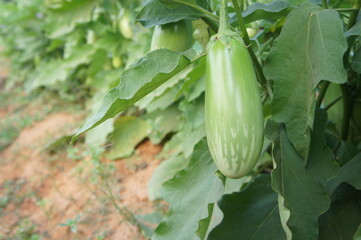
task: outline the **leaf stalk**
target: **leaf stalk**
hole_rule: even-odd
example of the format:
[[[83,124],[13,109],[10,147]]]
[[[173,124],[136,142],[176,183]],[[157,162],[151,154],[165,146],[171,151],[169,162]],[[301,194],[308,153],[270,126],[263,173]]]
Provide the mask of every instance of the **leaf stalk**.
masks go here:
[[[348,88],[347,82],[340,86],[341,88],[342,93],[343,97],[343,116],[341,133],[341,137],[343,140],[347,140],[350,120],[352,108],[353,101],[353,97],[350,92]],[[346,69],[350,66],[349,62],[349,58],[351,50],[356,38],[355,36],[351,36],[348,40],[348,47],[345,53],[343,58],[344,66]],[[347,26],[347,30],[351,29],[355,24],[357,19],[358,13],[360,9],[361,5],[361,0],[358,0],[355,4],[355,8],[359,10],[356,12],[352,12],[350,15],[349,21]]]
[[[328,5],[327,0],[322,0],[322,4],[323,8],[328,9]]]
[[[319,95],[316,101],[316,105],[319,109],[321,105],[328,88],[328,87],[330,83],[331,82],[325,81],[324,82],[320,84],[320,90]]]

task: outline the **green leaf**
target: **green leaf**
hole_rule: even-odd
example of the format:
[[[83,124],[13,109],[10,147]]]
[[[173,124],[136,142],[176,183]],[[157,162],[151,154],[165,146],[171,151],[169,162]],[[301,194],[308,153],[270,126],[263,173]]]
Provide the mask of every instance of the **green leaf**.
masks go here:
[[[304,239],[313,240],[317,239],[318,235],[317,218],[329,208],[330,200],[327,194],[325,194],[325,186],[327,181],[335,176],[338,169],[332,151],[326,146],[324,132],[327,118],[325,111],[317,111],[316,113],[314,133],[312,131],[312,141],[310,155],[306,166],[301,156],[297,152],[288,138],[284,127],[280,127],[280,134],[279,139],[275,141],[274,146],[273,155],[275,168],[272,173],[272,188],[279,193],[281,197],[280,202],[281,215],[283,218],[283,227],[288,234],[288,239]]]
[[[41,151],[44,151],[55,152],[61,149],[67,148],[68,147],[71,140],[72,135],[64,135],[47,144],[46,146],[41,149]]]
[[[154,107],[148,105],[151,105],[160,98],[164,95],[167,94],[167,91],[174,91],[173,88],[177,89],[180,87],[176,85],[179,84],[182,79],[185,79],[194,68],[200,64],[197,64],[203,60],[201,59],[206,59],[202,56],[199,60],[191,64],[184,69],[182,71],[175,75],[164,84],[150,93],[135,104],[138,107],[142,109],[147,109],[148,112],[155,110]],[[171,98],[172,102],[177,98],[176,94]],[[162,103],[158,101],[158,104],[162,105]],[[169,98],[167,95],[168,99],[167,99],[169,102]]]
[[[183,19],[195,20],[204,15],[197,10],[191,7],[183,5],[178,6],[174,8],[168,8],[158,0],[151,0],[146,4],[136,17],[136,21],[137,20],[145,27],[150,28],[159,25],[166,24],[172,22],[176,22]]]
[[[85,142],[88,146],[103,147],[104,147],[107,140],[108,135],[114,130],[113,124],[114,120],[112,119],[108,119],[108,120],[99,125],[97,128],[92,129],[85,134]],[[102,89],[97,91],[97,92],[87,104],[87,106],[90,105],[91,113],[90,112],[91,115],[95,114],[97,110],[100,106],[101,105],[101,101],[105,93],[104,86]],[[103,83],[107,81],[103,78]]]
[[[167,142],[162,151],[160,155],[163,156],[161,155],[175,154],[182,153],[187,157],[191,156],[194,146],[206,135],[205,131],[205,127],[204,124],[199,127],[196,129],[192,129],[190,125],[187,124],[181,128],[176,135],[173,136],[171,140]]]
[[[186,77],[181,89],[177,95],[179,96],[183,93],[189,103],[197,98],[204,92],[205,88],[205,58],[201,58],[198,62],[198,65],[194,67],[190,73]]]
[[[113,119],[108,119],[97,127],[97,128],[92,129],[85,134],[85,141],[86,145],[90,146],[103,147],[104,147],[107,140],[108,135],[114,130],[113,123]]]
[[[67,58],[63,60],[58,59],[42,62],[40,66],[35,70],[34,74],[30,75],[26,83],[26,87],[27,91],[31,91],[41,86],[48,86],[46,87],[55,86],[58,82],[63,82],[69,77],[76,67],[82,64],[86,64],[90,62],[92,56],[95,52],[95,50],[89,46],[83,46],[75,50],[72,55]]]
[[[121,82],[117,87],[110,90],[103,101],[102,105],[98,112],[89,119],[82,128],[77,131],[73,138],[74,142],[78,136],[86,131],[95,127],[106,120],[115,116],[132,105],[139,100],[157,88],[187,67],[191,62],[181,54],[164,49],[160,49],[149,53],[135,66],[123,72],[121,76]]]
[[[129,156],[133,153],[135,147],[139,143],[149,134],[151,129],[149,124],[143,120],[139,118],[132,116],[127,116],[117,119],[114,123],[114,130],[112,136],[112,141],[114,144],[111,150],[107,153],[106,157],[112,160]]]
[[[199,99],[193,101],[189,103],[185,101],[182,101],[179,105],[179,109],[184,112],[184,116],[187,122],[188,126],[192,129],[197,129],[203,125],[204,125],[205,121],[204,104],[204,98],[197,98]]]
[[[43,62],[34,72],[34,73],[29,76],[27,81],[25,85],[25,89],[30,92],[31,91],[41,86],[50,86],[54,85],[59,82],[62,82],[66,80],[68,76],[68,70],[62,66],[63,62],[62,60],[55,59],[57,60],[52,60],[47,62]]]
[[[257,240],[261,239],[264,240],[271,240],[275,239],[280,240],[285,239],[285,235],[282,229],[278,209],[277,195],[273,190],[272,192],[270,175],[260,175],[241,192],[225,195],[222,198],[218,203],[224,215],[223,221],[211,232],[208,239],[211,240],[228,240],[237,239]]]
[[[176,174],[174,178],[164,183],[161,195],[170,205],[170,209],[165,218],[156,230],[152,238],[154,240],[164,239],[181,240],[204,239],[206,230],[202,228],[209,225],[207,223],[210,219],[214,203],[222,196],[224,188],[222,182],[215,173],[217,169],[209,153],[207,143],[205,138],[196,145],[192,158],[187,167]],[[208,219],[202,222],[201,228],[198,227],[198,222],[203,219]],[[199,239],[196,235],[197,231],[199,234]]]
[[[332,193],[337,187],[337,186],[343,182],[345,182],[351,185],[358,190],[361,190],[361,177],[360,179],[361,173],[361,153],[359,153],[349,161],[343,166],[341,168],[337,177],[330,182],[329,183],[327,187],[329,193]]]
[[[149,137],[153,144],[159,144],[169,132],[177,132],[180,127],[181,122],[180,117],[181,112],[178,109],[176,105],[169,107],[167,109],[160,111],[155,111],[151,113],[145,115],[144,118],[151,126],[152,128],[152,132]]]
[[[101,36],[94,45],[97,48],[102,49],[108,51],[110,51],[109,50],[113,52],[120,48],[122,44],[122,35],[118,33],[110,32],[112,31],[107,31],[107,32],[101,35]]]
[[[65,1],[61,8],[49,9],[49,15],[47,25],[48,25],[47,29],[50,38],[56,38],[64,35],[73,31],[77,24],[86,23],[91,21],[92,12],[96,5],[99,0],[75,0],[71,1]]]
[[[361,36],[361,21],[358,21],[353,27],[346,32],[344,33],[345,37],[356,36]]]
[[[247,184],[248,183],[252,180],[253,180],[251,176],[246,176],[239,179],[235,179],[227,178],[226,180],[224,194],[229,194],[234,192],[238,192],[241,190],[242,186]]]
[[[332,203],[329,210],[319,218],[319,222],[320,234],[319,240],[341,240],[356,239],[352,238],[360,225],[361,219],[361,191],[355,189],[349,185],[344,183],[338,187],[335,191],[332,196]]]
[[[200,0],[161,0],[159,1],[171,7],[182,6],[184,3],[187,4],[197,5],[197,2],[200,1]],[[205,2],[206,1],[202,0],[201,1],[201,2]]]
[[[154,212],[149,214],[143,215],[136,215],[135,217],[139,224],[143,234],[147,239],[150,239],[155,229],[155,228],[161,221],[164,216],[162,213],[163,212],[156,211]]]
[[[361,240],[361,224],[360,224],[357,231],[356,232],[353,238],[355,240]]]
[[[179,91],[180,87],[180,83],[177,84],[171,88],[168,88],[161,96],[157,97],[156,97],[148,104],[146,108],[147,112],[151,112],[157,110],[163,110],[167,108],[173,104],[176,100],[176,96]]]
[[[261,19],[277,19],[281,17],[287,16],[287,15],[290,11],[289,3],[285,1],[273,1],[275,2],[265,3],[256,2],[250,5],[242,14],[246,23],[250,23]],[[231,23],[235,22],[236,23],[238,24],[237,16],[235,16],[230,19]]]
[[[325,10],[316,5],[308,3],[292,11],[288,16],[280,35],[276,40],[272,48],[264,69],[266,77],[274,81],[274,98],[272,102],[272,109],[273,119],[286,124],[288,135],[290,140],[304,159],[306,160],[309,152],[310,138],[310,130],[313,126],[314,117],[315,95],[314,89],[321,80],[325,80],[336,83],[342,83],[346,81],[346,72],[343,66],[343,62],[342,58],[347,46],[345,38],[343,34],[343,23],[339,17],[337,12],[333,10]]]
[[[343,141],[341,141],[337,151],[337,159],[338,161],[341,165],[342,166],[349,162],[349,161],[359,153],[359,151],[356,146],[349,142]]]
[[[148,185],[148,189],[149,199],[151,200],[155,200],[159,198],[161,198],[160,191],[162,187],[163,183],[174,177],[175,174],[186,167],[188,165],[189,159],[185,158],[183,155],[175,155],[177,156],[172,156],[168,159],[162,162],[157,168],[149,181]]]

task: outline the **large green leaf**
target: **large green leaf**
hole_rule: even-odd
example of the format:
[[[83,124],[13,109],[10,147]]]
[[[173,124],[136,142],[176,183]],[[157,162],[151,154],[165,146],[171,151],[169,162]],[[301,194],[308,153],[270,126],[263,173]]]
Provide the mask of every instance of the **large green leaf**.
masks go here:
[[[274,81],[274,98],[272,102],[272,109],[273,119],[286,124],[288,135],[290,140],[304,159],[306,160],[309,152],[310,138],[310,130],[313,126],[314,117],[315,95],[314,89],[321,80],[325,80],[337,83],[343,83],[346,79],[346,72],[343,67],[343,62],[342,58],[347,46],[345,38],[343,34],[343,24],[339,17],[337,12],[333,10],[325,10],[316,5],[308,3],[292,11],[288,16],[280,35],[276,40],[265,65],[265,75],[270,79]]]
[[[350,29],[346,32],[345,31],[345,35],[346,37],[353,36],[361,36],[361,20],[359,21]]]
[[[146,108],[145,108],[147,112],[152,112],[156,110],[164,110],[173,104],[177,100],[176,97],[176,96],[179,91],[180,87],[180,83],[177,84],[171,88],[168,88],[163,94],[158,97],[156,97],[148,104]],[[149,93],[148,97],[150,95]]]
[[[224,195],[218,203],[224,215],[223,221],[211,232],[208,239],[211,240],[236,240],[240,239],[255,240],[281,240],[286,238],[281,226],[278,208],[277,195],[271,188],[271,180],[269,175],[262,175],[258,177],[241,192]]]
[[[89,131],[85,134],[85,143],[89,146],[101,147],[105,147],[108,135],[114,130],[113,124],[114,120],[112,119],[108,119],[108,120],[99,125],[98,127],[93,129]],[[101,104],[101,101],[105,93],[105,89],[106,83],[105,86],[104,86],[98,90],[96,94],[87,102],[87,107],[91,109],[90,115],[95,114]],[[102,78],[104,84],[104,78],[103,79]]]
[[[33,72],[35,73],[28,76],[28,80],[25,85],[26,90],[30,92],[31,91],[41,86],[50,86],[54,85],[59,82],[62,82],[66,80],[68,76],[68,70],[62,66],[63,61],[58,59],[56,59],[48,62],[44,62]]]
[[[284,1],[273,1],[275,2],[265,3],[256,2],[250,5],[242,14],[246,23],[254,22],[254,21],[262,19],[277,19],[281,17],[287,16],[287,15],[290,11],[289,5],[288,2]],[[233,16],[230,21],[233,22],[231,23],[236,22],[238,24],[237,16]]]
[[[360,225],[361,221],[361,190],[356,190],[351,186],[347,184],[341,184],[335,191],[332,196],[332,203],[330,209],[324,214],[320,216],[319,221],[320,233],[319,240],[349,240],[353,239],[355,233]]]
[[[336,189],[338,185],[344,182],[345,182],[351,185],[358,190],[361,190],[361,153],[359,153],[349,161],[343,166],[341,168],[337,177],[330,182],[329,183],[327,187],[329,193],[331,193]]]
[[[61,8],[49,9],[49,15],[47,25],[48,33],[50,38],[56,38],[71,32],[75,28],[77,24],[85,23],[91,21],[92,12],[97,4],[98,0],[75,0],[71,1],[65,1]]]
[[[354,240],[361,240],[361,224],[360,224],[354,236]]]
[[[317,111],[315,121],[315,127],[312,133],[312,141],[310,155],[306,165],[289,140],[284,126],[280,126],[280,133],[279,137],[274,144],[273,155],[275,168],[272,173],[272,188],[280,194],[280,205],[283,227],[287,234],[288,239],[301,239],[315,240],[318,236],[318,230],[317,221],[318,217],[328,209],[330,204],[330,200],[327,194],[325,194],[325,186],[327,181],[336,175],[338,168],[332,151],[326,146],[324,132],[327,118],[325,111]]]
[[[207,143],[205,138],[195,146],[193,155],[187,167],[176,174],[175,177],[163,184],[161,192],[162,198],[168,202],[170,206],[169,211],[165,218],[156,230],[152,238],[153,240],[164,239],[181,240],[204,239],[208,228],[214,204],[222,195],[224,188],[221,179],[215,173],[217,169],[209,153]],[[198,227],[200,220],[202,221]]]
[[[160,49],[149,53],[135,66],[123,72],[121,76],[121,81],[119,85],[108,92],[104,99],[101,107],[98,112],[89,119],[82,128],[77,131],[72,140],[74,140],[82,133],[95,127],[106,120],[115,116],[119,113],[126,109],[145,96],[160,86],[175,75],[184,69],[190,64],[190,60],[185,57],[181,54],[164,49]]]
[[[203,15],[202,13],[189,6],[181,5],[174,8],[168,8],[158,0],[152,0],[148,2],[138,14],[136,18],[144,27],[150,28],[154,26],[178,21],[184,19],[195,20]]]
[[[166,143],[161,153],[161,155],[165,155],[166,156],[169,154],[173,155],[174,154],[182,153],[187,157],[191,156],[194,146],[206,135],[205,130],[205,126],[203,125],[199,127],[196,129],[192,129],[189,123],[184,126],[173,136],[171,140]]]
[[[180,154],[181,155],[172,156],[168,159],[162,162],[157,168],[149,181],[148,185],[148,189],[149,199],[151,200],[155,200],[161,197],[160,193],[163,183],[170,179],[174,177],[175,174],[179,171],[183,169],[188,165],[189,159],[185,158],[184,156]]]
[[[152,143],[157,144],[161,143],[161,142],[168,133],[175,132],[179,129],[181,122],[180,117],[180,113],[181,113],[175,105],[171,106],[166,109],[161,111],[155,111],[144,116],[145,120],[150,124],[152,128],[152,132],[149,137],[152,142]]]
[[[339,146],[336,155],[337,155],[337,159],[341,166],[345,165],[347,163],[357,155],[360,151],[356,146],[349,142],[342,140],[339,144]]]

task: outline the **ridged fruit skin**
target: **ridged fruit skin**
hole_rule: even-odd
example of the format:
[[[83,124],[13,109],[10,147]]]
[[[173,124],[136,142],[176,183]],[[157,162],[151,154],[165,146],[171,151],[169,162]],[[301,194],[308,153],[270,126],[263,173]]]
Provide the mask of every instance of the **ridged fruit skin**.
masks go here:
[[[256,77],[253,65],[247,49],[242,41],[231,38],[226,45],[216,38],[209,45],[206,64],[205,116],[206,124],[206,132],[208,144],[212,156],[219,170],[226,176],[232,178],[240,178],[244,176],[254,167],[260,156],[262,148],[264,135],[263,114],[262,106]]]
[[[193,36],[192,28],[192,24],[190,20],[179,20],[181,21],[156,26],[154,30],[153,35],[151,46],[151,52],[158,49],[165,48],[174,51],[180,52],[185,51],[192,47],[193,41],[192,34]]]

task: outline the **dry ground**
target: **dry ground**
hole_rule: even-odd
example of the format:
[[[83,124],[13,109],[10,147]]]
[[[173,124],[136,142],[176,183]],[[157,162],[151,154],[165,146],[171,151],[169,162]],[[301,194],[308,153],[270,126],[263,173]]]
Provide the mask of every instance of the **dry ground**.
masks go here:
[[[49,239],[95,239],[99,236],[105,236],[101,239],[142,239],[137,228],[124,218],[117,208],[139,214],[152,213],[153,204],[148,201],[147,190],[147,182],[158,164],[154,158],[160,150],[160,146],[155,146],[147,141],[141,144],[138,148],[135,155],[136,165],[131,164],[128,160],[119,160],[109,164],[107,160],[90,155],[80,156],[83,151],[76,147],[77,152],[68,153],[64,150],[52,155],[41,150],[49,141],[71,131],[79,124],[79,120],[74,115],[63,112],[49,115],[44,120],[35,123],[30,127],[25,128],[14,142],[0,154],[0,195],[9,197],[10,201],[0,213],[0,233],[4,236],[15,236],[24,220],[28,220],[34,227],[33,232]],[[70,226],[63,226],[59,224],[76,219],[76,233],[71,232]],[[112,204],[112,194],[117,205]],[[108,167],[113,165],[114,169]]]
[[[31,121],[19,132],[10,145],[3,149],[0,153],[0,239],[52,239],[56,240],[73,239],[112,239],[121,240],[144,239],[134,218],[134,214],[147,214],[154,211],[155,204],[148,200],[147,183],[151,175],[160,162],[154,158],[162,148],[145,141],[139,145],[134,156],[129,159],[110,162],[102,157],[97,152],[81,143],[74,146],[67,146],[61,150],[51,154],[44,150],[44,146],[61,136],[71,133],[84,122],[83,116],[66,110],[50,111],[42,117],[30,117]],[[16,104],[7,106],[0,104],[0,121],[17,121],[17,116],[28,117],[38,113],[38,108],[29,104],[20,108]]]

